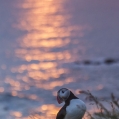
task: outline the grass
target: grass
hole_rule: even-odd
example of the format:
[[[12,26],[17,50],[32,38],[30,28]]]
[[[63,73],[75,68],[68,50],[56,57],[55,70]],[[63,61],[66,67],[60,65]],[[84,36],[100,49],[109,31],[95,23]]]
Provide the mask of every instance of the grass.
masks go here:
[[[92,104],[96,105],[96,106],[98,110],[98,112],[94,112],[94,113],[93,115],[88,112],[87,113],[90,119],[119,119],[119,99],[115,97],[113,93],[111,94],[110,99],[109,101],[102,99],[100,99],[96,97],[89,91],[80,91],[79,93],[85,94],[86,96],[86,100],[87,100]],[[107,109],[107,104],[109,108],[110,106],[110,109]],[[104,102],[106,103],[103,103]]]

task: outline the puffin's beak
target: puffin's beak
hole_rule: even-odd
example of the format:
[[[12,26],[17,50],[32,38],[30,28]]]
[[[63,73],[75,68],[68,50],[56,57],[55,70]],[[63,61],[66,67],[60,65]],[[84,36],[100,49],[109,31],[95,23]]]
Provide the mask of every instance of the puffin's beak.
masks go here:
[[[60,100],[59,96],[57,96],[57,100],[59,104],[62,103],[61,98]]]

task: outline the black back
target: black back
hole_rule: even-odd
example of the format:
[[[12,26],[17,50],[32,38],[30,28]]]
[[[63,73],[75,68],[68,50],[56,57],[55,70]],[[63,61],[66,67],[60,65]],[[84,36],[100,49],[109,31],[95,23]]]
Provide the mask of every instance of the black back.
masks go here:
[[[71,103],[69,102],[73,99],[78,99],[70,90],[70,95],[66,101],[65,100],[65,105],[61,108],[56,117],[56,119],[64,119],[66,114],[66,107]]]

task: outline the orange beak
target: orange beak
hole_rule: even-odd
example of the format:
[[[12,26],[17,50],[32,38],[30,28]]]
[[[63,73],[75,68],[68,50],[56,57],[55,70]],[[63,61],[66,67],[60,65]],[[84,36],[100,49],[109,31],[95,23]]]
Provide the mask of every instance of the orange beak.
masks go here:
[[[62,103],[61,98],[60,100],[59,96],[57,96],[57,101],[60,105]]]

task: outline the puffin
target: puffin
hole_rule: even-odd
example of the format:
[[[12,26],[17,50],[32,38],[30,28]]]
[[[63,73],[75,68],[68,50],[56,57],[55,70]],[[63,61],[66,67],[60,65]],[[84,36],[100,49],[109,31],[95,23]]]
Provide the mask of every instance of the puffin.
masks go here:
[[[65,103],[63,107],[61,108],[57,114],[56,119],[82,119],[86,111],[86,107],[85,103],[73,94],[69,89],[65,88],[61,88],[57,93],[57,100],[59,104],[63,102]]]

